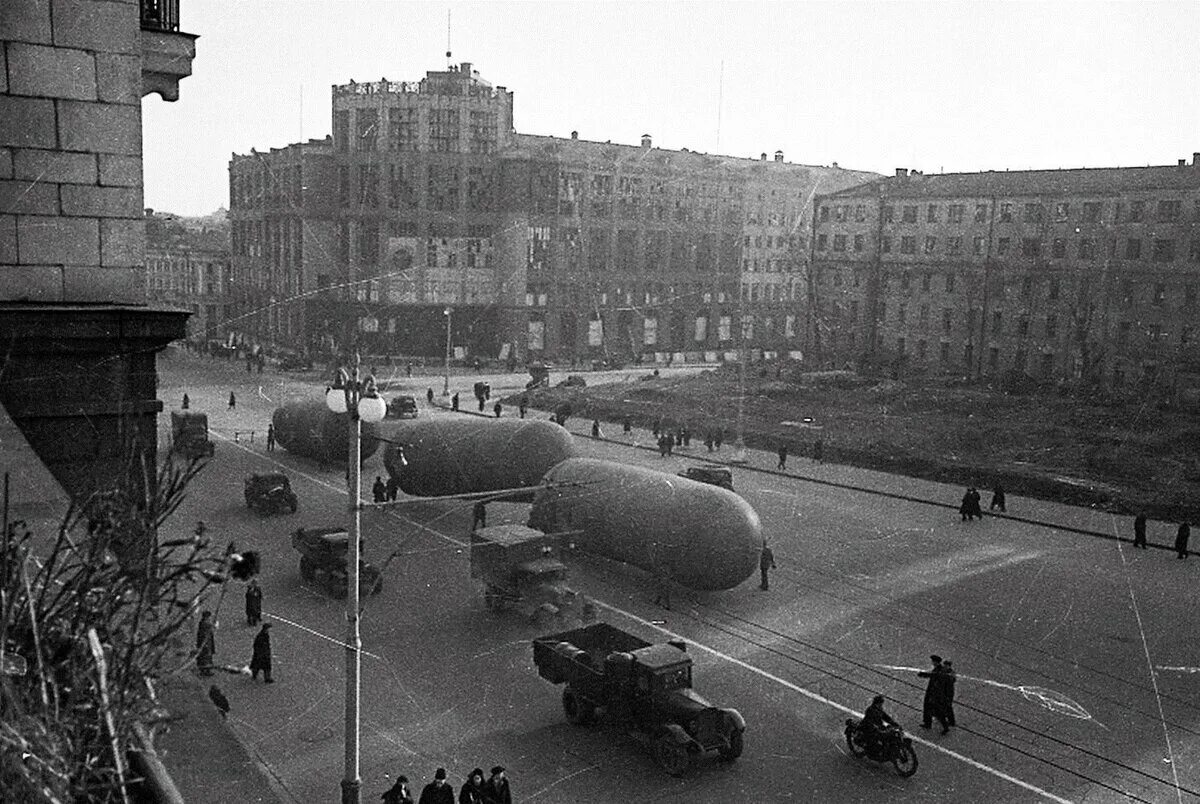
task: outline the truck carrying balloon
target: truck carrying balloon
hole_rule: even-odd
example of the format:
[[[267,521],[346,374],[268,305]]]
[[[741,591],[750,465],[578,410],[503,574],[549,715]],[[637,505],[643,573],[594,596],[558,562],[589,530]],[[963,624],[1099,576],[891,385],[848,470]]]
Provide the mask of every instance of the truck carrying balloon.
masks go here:
[[[571,534],[570,540],[581,550],[628,563],[697,591],[732,589],[752,575],[758,565],[763,533],[757,513],[742,497],[726,489],[650,469],[591,458],[570,458],[549,469],[534,497],[529,526],[550,533]]]
[[[275,410],[272,419],[276,441],[289,452],[325,463],[346,463],[348,456],[348,442],[351,420],[348,414],[336,414],[329,410],[323,400],[286,403]],[[361,458],[364,462],[379,448],[378,425],[366,422],[362,422]]]
[[[436,496],[487,492],[535,485],[552,466],[576,454],[573,436],[563,428],[547,421],[508,419],[469,418],[435,419],[388,422],[382,431],[388,443],[384,456],[385,467],[407,495]]]

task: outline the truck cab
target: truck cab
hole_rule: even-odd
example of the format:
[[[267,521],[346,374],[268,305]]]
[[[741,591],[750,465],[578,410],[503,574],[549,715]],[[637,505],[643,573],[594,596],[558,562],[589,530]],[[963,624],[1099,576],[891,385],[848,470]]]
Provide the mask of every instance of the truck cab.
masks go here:
[[[209,437],[207,415],[203,413],[172,411],[171,416],[172,432],[171,451],[189,458],[210,457],[214,455],[214,446]]]
[[[511,605],[532,619],[541,613],[562,616],[575,604],[576,593],[566,585],[567,568],[558,557],[556,538],[534,529],[514,523],[476,529],[471,535],[471,577],[483,583],[485,604],[489,610],[500,611]]]

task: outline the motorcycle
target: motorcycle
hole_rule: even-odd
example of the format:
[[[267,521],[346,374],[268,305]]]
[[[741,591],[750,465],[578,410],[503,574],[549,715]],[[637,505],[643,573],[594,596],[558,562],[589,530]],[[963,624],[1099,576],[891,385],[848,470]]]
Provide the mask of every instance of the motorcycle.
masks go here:
[[[860,720],[847,719],[845,730],[846,743],[852,755],[859,758],[866,757],[878,762],[891,762],[900,776],[907,778],[915,774],[918,766],[918,760],[911,740],[899,726],[890,726],[880,733],[876,741],[871,741],[862,729]]]

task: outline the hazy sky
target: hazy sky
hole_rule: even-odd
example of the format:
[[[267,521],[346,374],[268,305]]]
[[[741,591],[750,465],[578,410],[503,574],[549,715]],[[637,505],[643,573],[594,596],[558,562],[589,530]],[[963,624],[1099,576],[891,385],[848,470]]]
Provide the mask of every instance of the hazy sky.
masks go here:
[[[485,79],[515,92],[515,128],[521,132],[637,144],[642,133],[652,134],[656,146],[753,157],[782,148],[788,161],[891,173],[898,166],[930,172],[1168,164],[1200,150],[1200,3],[836,2],[409,2],[405,0],[181,0],[182,29],[200,36],[192,76],[182,81],[179,102],[144,98],[145,204],[160,210],[202,215],[228,203],[227,166],[231,154],[278,147],[331,132],[330,85],[356,81],[415,80],[446,65],[448,10],[454,63],[470,61]]]

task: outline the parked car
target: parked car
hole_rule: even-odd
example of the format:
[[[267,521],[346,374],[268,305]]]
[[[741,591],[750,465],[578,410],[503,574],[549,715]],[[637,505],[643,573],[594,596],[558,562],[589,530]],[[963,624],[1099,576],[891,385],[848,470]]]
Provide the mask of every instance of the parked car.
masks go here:
[[[244,480],[244,495],[247,506],[261,514],[296,512],[298,507],[297,497],[290,487],[290,482],[287,476],[280,472],[250,474]]]
[[[732,476],[732,471],[728,466],[714,465],[690,466],[678,474],[679,476],[728,489],[733,491]]]
[[[301,576],[304,580],[319,584],[334,597],[345,598],[348,592],[347,554],[349,538],[345,529],[337,526],[327,527],[299,528],[292,535],[292,546],[301,554],[299,563]],[[377,594],[382,590],[382,578],[379,569],[372,564],[360,559],[359,580],[360,595]]]
[[[418,416],[418,407],[415,398],[409,395],[397,395],[389,402],[387,407],[386,418],[392,419],[415,418]]]

